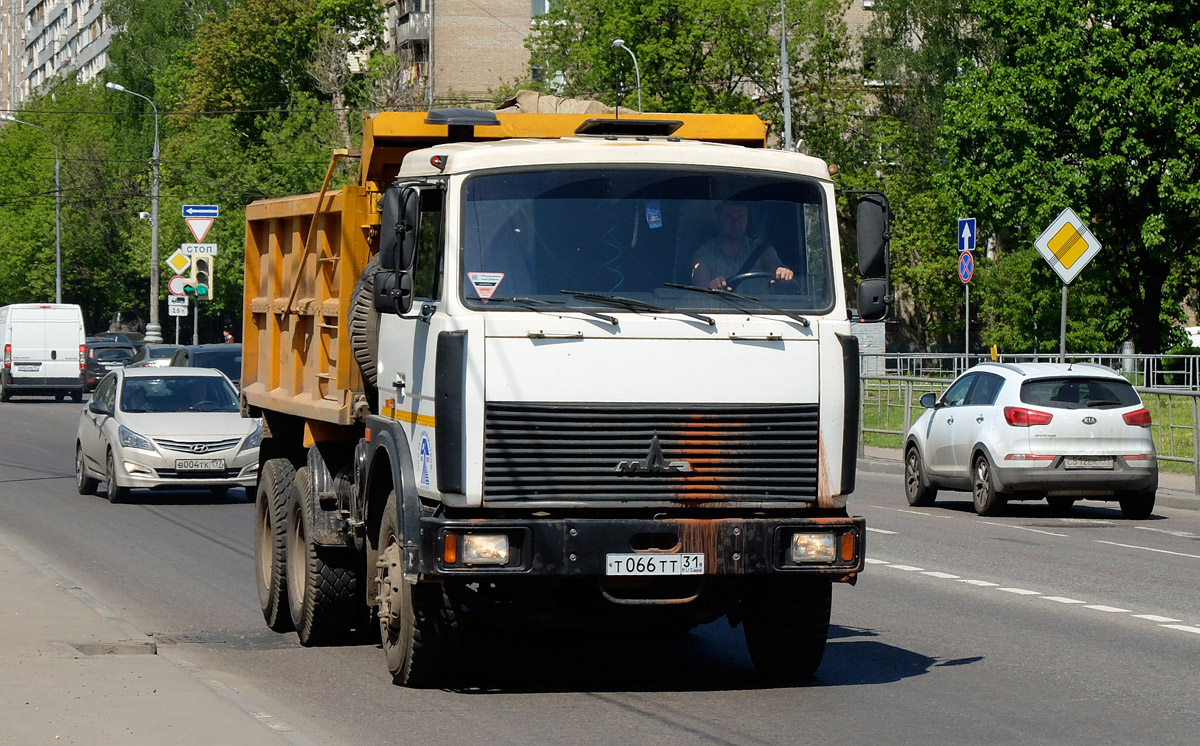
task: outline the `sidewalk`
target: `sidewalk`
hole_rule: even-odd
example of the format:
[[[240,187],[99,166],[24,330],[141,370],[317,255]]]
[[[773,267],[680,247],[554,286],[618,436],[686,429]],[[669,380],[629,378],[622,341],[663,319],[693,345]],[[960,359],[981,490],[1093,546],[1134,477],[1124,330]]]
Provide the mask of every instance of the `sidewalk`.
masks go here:
[[[1194,490],[1194,476],[1187,474],[1159,471],[1159,485],[1155,502],[1156,507],[1167,507],[1181,509],[1200,510],[1200,497]],[[903,459],[902,450],[867,446],[864,450],[866,454],[858,459],[858,470],[864,472],[897,475],[897,485],[902,491]]]
[[[0,531],[0,722],[0,744],[120,744],[124,746],[225,746],[272,746],[309,744],[309,740],[256,711],[254,705],[200,671],[158,655],[155,641],[116,615],[55,570],[24,551]]]

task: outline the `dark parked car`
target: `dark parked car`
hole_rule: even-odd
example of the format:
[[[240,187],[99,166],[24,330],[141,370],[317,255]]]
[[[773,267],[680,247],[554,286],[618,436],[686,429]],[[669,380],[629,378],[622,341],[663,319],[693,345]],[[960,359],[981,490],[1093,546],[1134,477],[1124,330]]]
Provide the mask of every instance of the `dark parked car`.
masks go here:
[[[239,390],[242,365],[242,343],[214,343],[179,347],[168,362],[171,367],[201,367],[214,368],[222,372]]]
[[[172,344],[149,344],[139,349],[130,363],[130,367],[164,367],[168,365],[172,356],[179,346]]]
[[[88,338],[86,344],[84,391],[89,392],[94,390],[99,380],[112,369],[125,366],[131,361],[135,354],[135,349],[132,343],[112,341],[93,341],[95,338]]]

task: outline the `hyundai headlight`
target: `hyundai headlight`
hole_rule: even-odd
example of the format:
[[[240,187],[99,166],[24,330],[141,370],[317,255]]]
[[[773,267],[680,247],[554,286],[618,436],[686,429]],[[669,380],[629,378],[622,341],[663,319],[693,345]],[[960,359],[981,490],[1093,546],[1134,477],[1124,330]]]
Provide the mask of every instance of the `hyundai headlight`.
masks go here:
[[[154,451],[154,448],[149,439],[131,430],[123,425],[120,425],[118,431],[119,441],[122,447],[150,451]]]
[[[255,431],[249,436],[246,439],[242,446],[241,450],[245,451],[255,449],[260,447],[263,437],[263,428],[261,422],[256,427]]]

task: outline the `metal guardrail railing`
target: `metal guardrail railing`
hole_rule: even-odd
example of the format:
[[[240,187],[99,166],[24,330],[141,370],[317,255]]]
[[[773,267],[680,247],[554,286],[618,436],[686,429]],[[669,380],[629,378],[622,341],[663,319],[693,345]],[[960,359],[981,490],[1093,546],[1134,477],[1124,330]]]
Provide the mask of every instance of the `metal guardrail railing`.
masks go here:
[[[860,431],[859,454],[863,455],[867,435],[903,437],[923,409],[918,400],[925,393],[943,393],[952,376],[932,377],[896,375],[863,375],[860,379]],[[1159,461],[1188,463],[1192,470],[1194,490],[1200,495],[1200,414],[1200,391],[1173,387],[1150,387],[1134,385],[1152,417],[1151,429]]]
[[[1200,390],[1200,355],[1129,354],[1091,354],[1066,356],[1066,362],[1088,362],[1107,366],[1120,373],[1138,387]],[[930,378],[954,378],[980,362],[991,360],[990,355],[981,354],[963,355],[923,353],[863,353],[861,360],[861,369],[864,375]],[[1059,362],[1058,354],[1007,354],[998,357],[999,361],[1008,363]]]

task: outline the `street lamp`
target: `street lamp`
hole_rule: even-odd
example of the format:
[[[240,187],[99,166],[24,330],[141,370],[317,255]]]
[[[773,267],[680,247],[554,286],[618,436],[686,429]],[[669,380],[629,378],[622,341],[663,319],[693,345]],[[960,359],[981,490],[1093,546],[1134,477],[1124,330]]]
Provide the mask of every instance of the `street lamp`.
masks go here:
[[[640,71],[636,56],[632,50],[626,44],[624,40],[620,39],[615,39],[612,43],[612,47],[617,48],[621,48],[628,52],[633,59],[635,67],[635,75],[638,99],[638,111],[642,113],[642,103],[640,77]]]
[[[42,127],[18,119],[8,114],[0,114],[0,120],[8,121],[26,126],[42,131],[50,140],[55,152],[55,196],[56,218],[56,242],[55,253],[56,263],[55,286],[55,303],[62,303],[62,267],[61,244],[61,202],[60,163],[58,147],[48,131]]]
[[[154,138],[151,165],[152,169],[151,206],[152,240],[150,264],[150,320],[146,327],[145,342],[153,344],[163,342],[159,320],[159,287],[160,283],[159,248],[159,198],[160,176],[159,123],[159,114],[156,106],[150,98],[139,93],[129,90],[114,82],[107,82],[106,87],[112,90],[123,92],[145,100],[151,105],[155,118]]]

